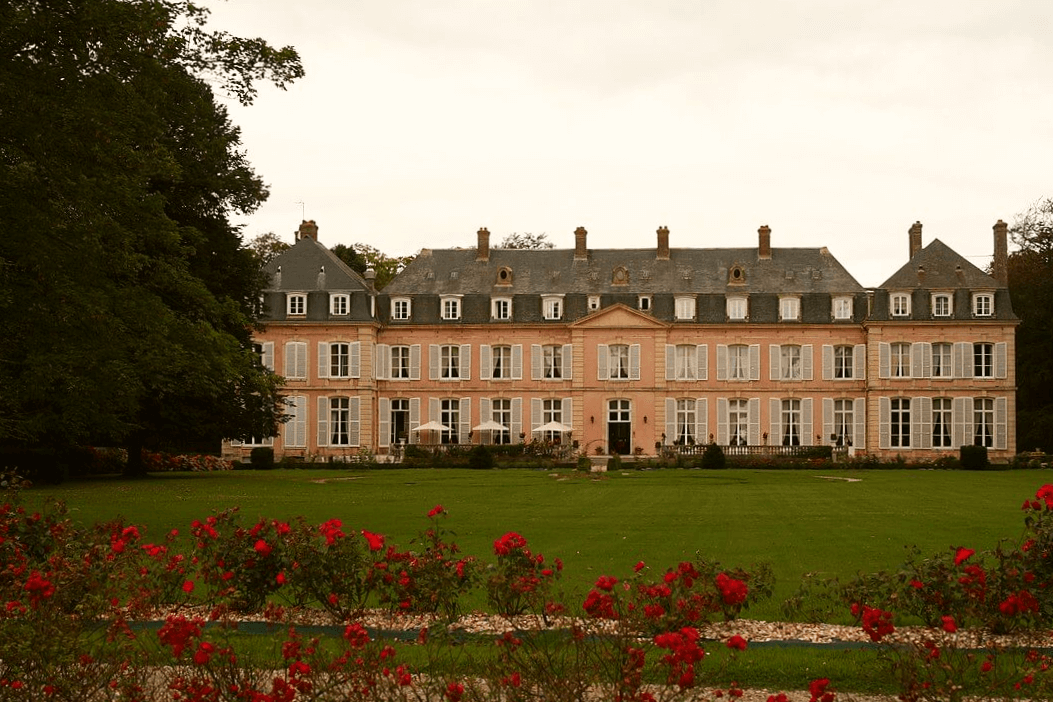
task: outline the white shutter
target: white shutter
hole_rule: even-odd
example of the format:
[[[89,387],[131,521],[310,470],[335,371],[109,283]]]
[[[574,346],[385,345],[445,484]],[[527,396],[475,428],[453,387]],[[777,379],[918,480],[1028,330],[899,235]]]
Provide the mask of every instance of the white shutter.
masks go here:
[[[666,344],[665,347],[665,361],[666,365],[665,372],[665,380],[670,381],[676,379],[675,370],[675,352],[676,348],[674,345]]]
[[[480,398],[479,402],[480,408],[480,412],[479,416],[480,424],[484,424],[492,419],[492,411],[491,400],[488,398]]]
[[[879,409],[879,449],[889,449],[891,444],[891,429],[890,425],[891,417],[891,400],[887,397],[878,397]]]
[[[814,356],[813,345],[809,344],[801,346],[802,361],[803,379],[807,381],[813,380],[813,366]]]
[[[318,342],[318,362],[317,373],[319,378],[327,378],[329,375],[329,342]]]
[[[542,370],[543,353],[542,346],[538,344],[531,344],[531,380],[541,380],[543,375]]]
[[[390,398],[379,397],[378,400],[378,447],[390,447],[390,442],[391,425],[390,416]]]
[[[376,379],[381,380],[385,380],[390,378],[391,354],[389,345],[385,344],[376,344],[374,348],[375,354],[375,363],[374,370]]]
[[[968,342],[955,342],[953,348],[953,357],[952,361],[953,377],[958,378],[973,378],[972,344]]]
[[[355,378],[361,378],[361,342],[354,342],[349,345],[350,365],[350,377]]]
[[[511,441],[520,443],[524,440],[519,435],[523,433],[522,422],[522,397],[512,398],[511,407],[511,425],[510,427]]]
[[[284,424],[284,446],[289,447],[306,447],[306,396],[292,396],[285,399],[288,410],[289,421]]]
[[[866,449],[866,430],[867,426],[866,417],[866,402],[865,398],[856,398],[853,403],[853,419],[854,423],[852,441],[852,446],[863,449]]]
[[[932,397],[916,397],[911,401],[912,446],[921,449],[932,449]]]
[[[459,401],[459,416],[458,443],[463,444],[468,444],[472,441],[470,435],[472,425],[471,418],[471,403],[470,398],[461,398]]]
[[[329,443],[328,426],[329,414],[329,397],[318,397],[317,400],[317,446],[327,446]]]
[[[512,346],[512,361],[511,378],[514,380],[521,380],[523,376],[523,347],[520,343]]]
[[[760,379],[760,344],[755,344],[750,346],[749,350],[750,368],[750,380],[756,381]]]
[[[533,439],[534,430],[542,425],[542,400],[539,398],[531,398],[531,407],[530,434],[530,439]]]
[[[696,345],[697,375],[697,380],[704,381],[708,380],[708,345],[704,344]]]
[[[573,428],[573,398],[568,397],[562,399],[561,405],[562,423]]]
[[[698,398],[695,402],[695,434],[702,443],[709,443],[708,406],[708,402],[706,398]]]
[[[822,398],[822,431],[823,443],[826,443],[835,432],[833,423],[834,417],[834,400],[831,398]]]
[[[802,398],[801,403],[801,445],[814,445],[815,438],[813,429],[814,427],[814,421],[813,398]]]
[[[361,446],[361,398],[356,396],[349,398],[349,446]]]
[[[261,363],[266,369],[273,372],[274,370],[274,342],[263,342],[261,345],[262,352],[261,357]]]
[[[952,443],[955,448],[959,448],[964,445],[971,445],[973,441],[973,424],[972,420],[973,410],[973,401],[971,397],[957,397],[952,399]]]
[[[597,347],[597,380],[609,380],[608,363],[608,345],[604,344],[599,344]]]
[[[854,345],[853,356],[853,378],[861,380],[866,379],[867,357],[867,346],[863,344]]]
[[[491,347],[487,344],[482,344],[480,347],[480,380],[492,380],[491,354]]]
[[[886,342],[879,342],[879,378],[889,378],[891,373],[890,371],[891,359],[890,344]]]
[[[760,445],[762,440],[760,426],[761,426],[760,417],[760,398],[750,398],[748,403],[749,423],[749,432],[748,439],[750,445]]]
[[[562,348],[562,369],[562,379],[567,380],[573,379],[573,344],[565,344]]]
[[[640,380],[641,376],[640,372],[641,350],[640,344],[632,344],[629,348],[629,360],[630,364],[629,375],[629,380]]]
[[[440,356],[439,345],[433,344],[429,344],[429,380],[439,380],[439,370]]]
[[[438,398],[429,398],[428,403],[428,421],[435,421],[441,423],[441,417],[440,402]]]
[[[913,378],[927,378],[931,376],[931,367],[932,361],[931,344],[926,342],[915,342],[911,344],[911,372]]]
[[[415,344],[410,347],[410,380],[420,380],[421,374],[421,344]]]
[[[463,380],[471,380],[471,345],[465,344],[460,346],[459,359],[459,378]]]
[[[773,381],[779,380],[781,376],[781,350],[779,345],[770,344],[769,347],[769,379]]]
[[[769,397],[769,441],[770,445],[777,445],[781,444],[781,400]]]
[[[717,398],[717,443],[723,446],[727,445],[729,441],[728,403],[727,398]]]
[[[419,397],[410,398],[409,434],[408,437],[409,443],[419,443],[419,432],[413,431],[417,427],[421,425],[420,416],[421,410]]]
[[[1003,379],[1007,377],[1007,342],[999,342],[994,345],[995,354],[994,355],[994,373],[996,378]]]
[[[305,365],[301,357],[303,342],[287,342],[284,347],[284,376],[287,378],[302,378],[306,375],[301,373],[301,366]]]
[[[997,450],[1004,450],[1008,448],[1007,438],[1008,432],[1008,401],[1006,397],[996,397],[994,405],[994,417],[995,427],[994,448]]]
[[[672,444],[676,436],[676,400],[672,398],[665,398],[665,427],[666,443]]]
[[[728,346],[723,344],[717,344],[717,380],[728,380],[728,363],[727,359],[728,353]]]
[[[822,380],[832,380],[834,377],[834,346],[824,344],[822,347]]]

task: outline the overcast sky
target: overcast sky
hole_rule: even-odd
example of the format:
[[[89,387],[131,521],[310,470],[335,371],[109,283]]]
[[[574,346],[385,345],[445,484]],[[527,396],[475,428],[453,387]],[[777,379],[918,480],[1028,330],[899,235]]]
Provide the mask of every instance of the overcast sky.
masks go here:
[[[270,187],[269,202],[244,222],[246,241],[271,230],[290,243],[302,216],[318,221],[322,244],[365,242],[390,255],[413,254],[418,248],[474,247],[478,227],[488,226],[494,244],[511,232],[545,233],[558,248],[573,248],[575,227],[585,226],[590,248],[652,247],[658,226],[669,226],[672,247],[756,246],[758,226],[771,226],[773,247],[827,247],[864,286],[877,286],[907,261],[909,225],[921,220],[925,245],[937,237],[982,268],[990,261],[993,223],[1009,221],[1039,198],[1053,196],[1053,6],[1045,0],[805,0],[638,0],[229,0],[212,3],[212,27],[297,47],[308,75],[284,92],[267,85],[251,108],[229,107],[251,162]]]

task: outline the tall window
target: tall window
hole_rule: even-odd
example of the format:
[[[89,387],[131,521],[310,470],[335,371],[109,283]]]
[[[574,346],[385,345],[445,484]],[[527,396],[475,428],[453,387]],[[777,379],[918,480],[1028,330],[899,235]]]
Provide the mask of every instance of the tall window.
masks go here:
[[[932,297],[932,314],[936,317],[947,317],[951,315],[951,295],[948,293],[934,293]]]
[[[697,354],[697,347],[694,345],[679,345],[675,347],[675,378],[678,380],[693,380],[697,379],[697,369],[698,365]]]
[[[512,303],[510,299],[504,298],[492,299],[492,316],[494,320],[507,320],[511,319],[511,309]]]
[[[675,300],[675,316],[677,320],[691,320],[695,318],[696,300],[692,297],[677,297]]]
[[[894,448],[905,448],[910,447],[910,398],[893,398],[890,405],[891,409],[890,420],[890,446]]]
[[[890,297],[891,312],[893,317],[906,317],[910,315],[910,296],[906,293],[893,293]]]
[[[410,404],[409,399],[402,398],[391,399],[390,410],[391,416],[390,429],[391,433],[390,438],[390,444],[395,445],[408,442],[409,438]]]
[[[307,377],[307,342],[287,342],[284,347],[284,376],[288,379],[296,379],[305,380]]]
[[[608,370],[610,379],[629,379],[629,346],[622,344],[613,344],[608,346]]]
[[[409,298],[396,298],[392,300],[392,318],[396,320],[408,320],[411,315],[411,304]]]
[[[992,447],[994,443],[994,400],[989,398],[974,398],[973,424],[974,432],[974,445]]]
[[[932,399],[932,448],[949,448],[952,444],[951,434],[952,430],[952,399],[938,397]]]
[[[988,317],[993,315],[993,295],[989,293],[978,293],[973,296],[973,314],[978,317]]]
[[[850,297],[837,297],[832,300],[833,308],[833,318],[836,320],[847,320],[852,318],[853,312],[853,299]]]
[[[562,313],[563,299],[560,297],[545,297],[543,300],[543,315],[545,320],[558,320],[562,318]]]
[[[511,433],[510,429],[512,419],[511,400],[506,398],[495,398],[491,400],[491,420],[505,427],[505,430],[494,430],[491,435],[492,444],[507,444],[511,443]]]
[[[854,401],[851,399],[834,399],[834,419],[833,431],[835,444],[838,446],[853,446],[854,408]]]
[[[299,316],[306,314],[306,303],[307,295],[300,293],[290,293],[287,298],[287,314]]]
[[[931,376],[935,378],[946,378],[953,377],[952,354],[952,343],[932,343]]]
[[[504,379],[512,377],[512,350],[511,346],[502,345],[491,347],[491,377],[494,379]]]
[[[801,401],[798,399],[784,399],[781,405],[781,424],[782,432],[781,443],[785,446],[797,446],[801,444]]]
[[[748,399],[728,399],[728,418],[729,440],[730,445],[747,445],[748,439],[748,428],[749,424]]]
[[[911,376],[910,363],[910,357],[911,345],[908,343],[897,342],[890,345],[890,359],[891,363],[890,370],[891,377],[900,377],[905,378]]]
[[[447,320],[456,320],[460,319],[461,313],[461,298],[453,297],[442,298],[441,305],[442,319]]]
[[[349,398],[345,397],[335,397],[330,399],[330,420],[329,424],[330,438],[330,445],[350,445],[350,409]]]
[[[729,297],[726,302],[727,308],[727,315],[730,320],[745,320],[748,315],[748,300],[744,297]]]
[[[834,347],[834,378],[841,379],[848,379],[853,378],[854,368],[854,347],[850,345],[840,345]]]
[[[780,297],[779,317],[782,321],[796,321],[800,319],[800,298],[796,297]]]
[[[680,445],[692,445],[696,443],[700,443],[700,438],[695,436],[696,416],[696,401],[692,399],[682,399],[677,401],[676,406],[676,418],[675,422],[676,430],[676,435],[673,439],[675,444]]]
[[[552,422],[563,423],[562,400],[558,398],[552,399],[551,398],[542,400],[542,425]],[[543,432],[542,439],[546,441],[556,441],[560,440],[562,436],[560,432]]]
[[[780,379],[785,380],[800,380],[802,377],[802,350],[801,346],[793,345],[782,345],[780,348]]]
[[[562,368],[563,362],[562,349],[562,345],[546,345],[542,347],[542,371],[544,379],[558,379],[562,378]]]
[[[391,370],[390,377],[393,379],[410,379],[410,346],[390,346],[391,356]]]
[[[346,378],[350,376],[349,359],[349,344],[333,342],[328,345],[329,351],[329,377],[338,378]]]
[[[446,444],[454,444],[458,443],[460,416],[460,402],[456,399],[442,399],[440,402],[440,423],[446,427],[441,433],[441,443]]]
[[[974,366],[973,375],[977,378],[990,378],[994,377],[994,345],[990,343],[976,343],[973,345],[974,357]]]
[[[330,298],[330,313],[335,316],[345,316],[349,314],[349,295],[345,294],[332,294]]]
[[[461,377],[460,368],[460,347],[457,345],[444,345],[440,347],[440,377],[443,379],[458,379]]]
[[[748,380],[750,376],[749,346],[737,343],[737,345],[731,345],[727,347],[728,369],[728,380]]]

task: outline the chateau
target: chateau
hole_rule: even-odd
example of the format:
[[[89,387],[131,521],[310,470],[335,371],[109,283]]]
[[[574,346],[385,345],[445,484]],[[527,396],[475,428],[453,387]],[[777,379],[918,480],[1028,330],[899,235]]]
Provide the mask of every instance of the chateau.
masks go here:
[[[882,457],[936,458],[967,444],[987,445],[992,461],[1015,455],[1015,326],[1006,280],[1007,225],[995,223],[992,274],[986,274],[938,239],[923,247],[921,223],[910,226],[907,262],[877,289],[864,289],[825,248],[779,248],[771,246],[771,229],[761,226],[755,248],[672,248],[668,228],[659,228],[652,249],[589,249],[585,228],[576,229],[574,249],[523,250],[491,248],[489,231],[479,229],[475,248],[424,250],[383,291],[345,265],[320,242],[316,223],[302,222],[293,247],[270,262],[258,348],[264,363],[285,377],[289,420],[276,436],[229,447],[238,456],[258,445],[274,446],[276,455],[346,458],[364,450],[385,456],[403,443],[464,444],[551,440],[586,452],[653,455],[661,450],[715,442],[725,447],[834,445]]]

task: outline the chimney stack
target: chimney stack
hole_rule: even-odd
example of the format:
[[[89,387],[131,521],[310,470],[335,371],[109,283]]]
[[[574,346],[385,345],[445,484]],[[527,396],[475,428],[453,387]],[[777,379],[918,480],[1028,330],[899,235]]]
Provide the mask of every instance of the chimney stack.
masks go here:
[[[318,226],[314,220],[303,220],[296,233],[295,240],[298,241],[303,238],[311,238],[318,242]]]
[[[994,235],[994,252],[992,264],[992,277],[1002,286],[1008,286],[1008,248],[1007,244],[1008,234],[1007,235],[1008,226],[1005,222],[999,219],[993,227]]]
[[[758,259],[763,260],[771,260],[771,228],[767,225],[762,225],[758,230],[759,237],[758,248]]]
[[[911,261],[922,248],[922,225],[920,221],[916,221],[909,229],[909,258]]]
[[[489,254],[490,250],[489,241],[490,234],[487,228],[483,227],[478,230],[477,235],[477,256],[475,260],[485,262],[489,260]]]
[[[588,256],[586,242],[587,230],[583,227],[579,226],[575,231],[575,247],[574,260],[587,260]]]
[[[657,249],[656,260],[670,260],[669,233],[669,229],[664,225],[657,228]]]

